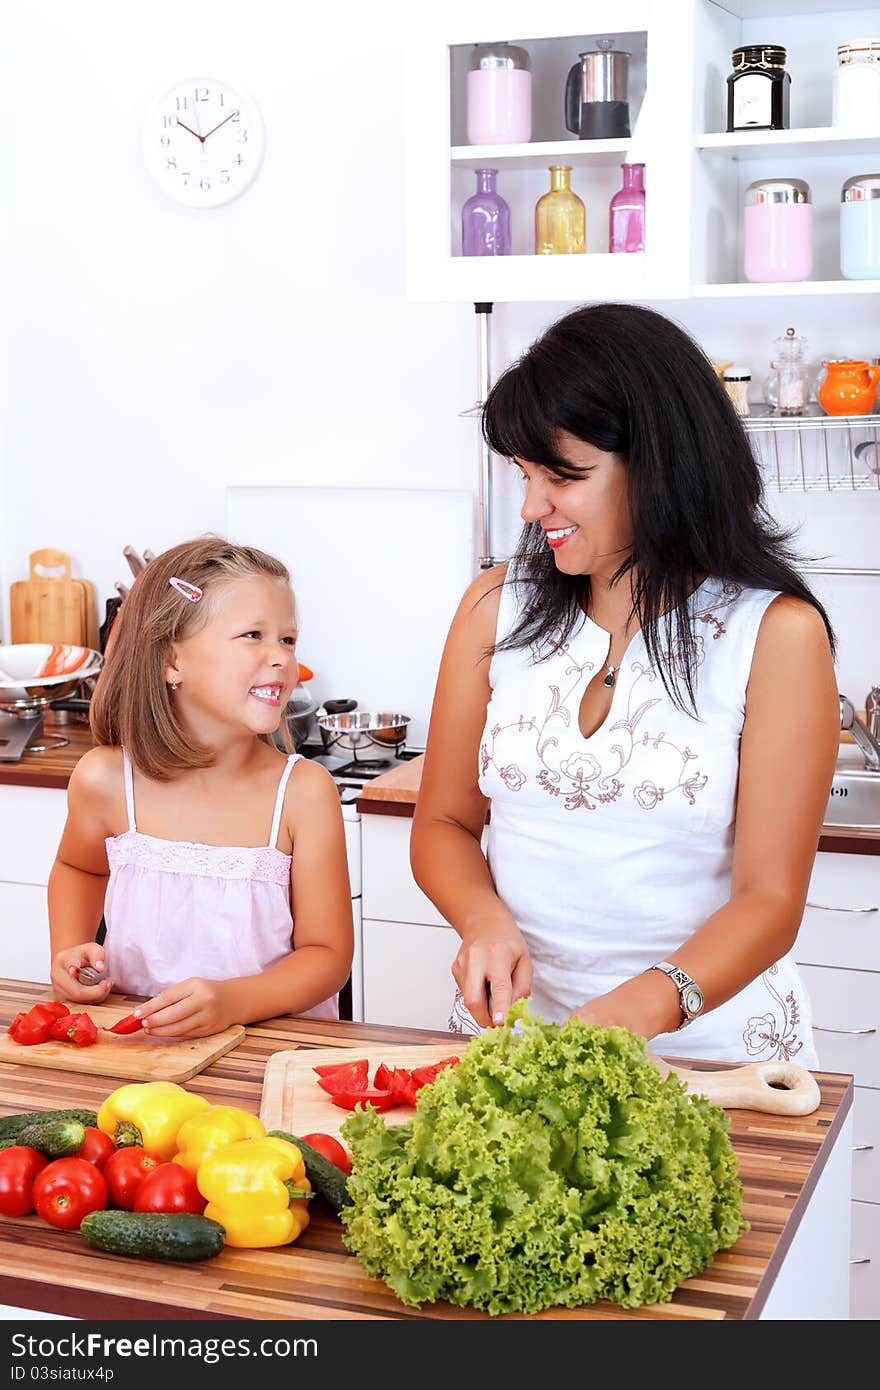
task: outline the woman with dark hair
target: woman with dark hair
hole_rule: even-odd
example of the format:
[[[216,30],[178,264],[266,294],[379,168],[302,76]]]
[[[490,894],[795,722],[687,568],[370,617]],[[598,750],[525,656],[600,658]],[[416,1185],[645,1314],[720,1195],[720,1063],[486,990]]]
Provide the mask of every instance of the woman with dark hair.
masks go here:
[[[559,1023],[571,1016],[640,1033],[661,1053],[730,1060],[796,1059],[815,1067],[808,999],[790,953],[797,934],[840,739],[833,638],[827,615],[794,568],[788,542],[763,507],[760,474],[740,421],[704,354],[680,327],[645,307],[610,304],[577,309],[557,322],[496,382],[484,407],[483,431],[493,451],[511,458],[524,479],[523,530],[513,561],[482,574],[469,586],[451,626],[438,679],[412,841],[411,863],[418,883],[462,938],[452,972],[458,987],[449,1026],[467,1032],[501,1021],[513,999],[530,995],[534,1011]]]

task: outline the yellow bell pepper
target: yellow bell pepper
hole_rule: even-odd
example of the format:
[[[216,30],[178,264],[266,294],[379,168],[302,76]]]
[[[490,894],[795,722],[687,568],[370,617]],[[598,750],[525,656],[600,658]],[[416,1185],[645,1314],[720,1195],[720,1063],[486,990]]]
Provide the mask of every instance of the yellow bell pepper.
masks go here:
[[[198,1171],[202,1163],[217,1149],[239,1140],[252,1140],[266,1137],[265,1127],[257,1117],[236,1107],[217,1105],[202,1111],[185,1121],[177,1136],[178,1152],[172,1161],[194,1173]]]
[[[267,1137],[236,1141],[214,1151],[197,1170],[197,1186],[208,1203],[203,1215],[222,1224],[226,1232],[226,1243],[232,1247],[259,1248],[283,1245],[293,1242],[309,1223],[307,1203],[312,1192],[300,1151],[292,1144],[277,1138]]]
[[[172,1082],[131,1083],[118,1088],[103,1103],[98,1113],[98,1128],[111,1136],[118,1147],[139,1145],[168,1162],[177,1152],[177,1135],[184,1122],[196,1113],[209,1108],[209,1101]]]

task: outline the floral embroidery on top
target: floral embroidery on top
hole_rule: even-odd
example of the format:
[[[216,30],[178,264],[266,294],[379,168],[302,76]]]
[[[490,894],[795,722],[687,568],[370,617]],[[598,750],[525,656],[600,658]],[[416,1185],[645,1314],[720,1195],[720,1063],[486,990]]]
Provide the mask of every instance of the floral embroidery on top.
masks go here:
[[[762,981],[778,1007],[771,1012],[749,1017],[742,1036],[748,1055],[756,1057],[766,1054],[765,1060],[775,1059],[789,1061],[799,1053],[804,1045],[794,1030],[800,1019],[800,1011],[796,995],[791,989],[784,1000],[773,987],[769,977],[778,973],[778,965],[774,964],[762,976]]]

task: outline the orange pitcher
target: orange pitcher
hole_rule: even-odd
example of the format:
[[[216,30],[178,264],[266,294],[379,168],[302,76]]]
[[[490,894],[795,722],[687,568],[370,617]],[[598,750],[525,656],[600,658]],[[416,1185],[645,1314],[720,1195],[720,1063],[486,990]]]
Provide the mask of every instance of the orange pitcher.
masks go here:
[[[870,413],[874,405],[880,380],[880,367],[871,365],[865,361],[853,360],[849,361],[835,361],[827,363],[827,374],[818,391],[818,401],[827,415],[858,415]]]

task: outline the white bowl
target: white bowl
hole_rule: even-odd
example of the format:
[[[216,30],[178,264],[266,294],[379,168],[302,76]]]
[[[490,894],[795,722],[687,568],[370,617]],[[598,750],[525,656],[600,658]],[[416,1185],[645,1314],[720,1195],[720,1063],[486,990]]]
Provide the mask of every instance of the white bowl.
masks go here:
[[[51,653],[53,643],[30,643],[24,644],[0,645],[0,702],[10,702],[37,697],[50,697],[53,691],[61,698],[61,687],[67,686],[73,688],[89,675],[93,675],[100,669],[103,659],[101,653],[86,647],[72,648],[83,655],[81,661],[75,669],[55,676],[43,676],[39,674]]]

